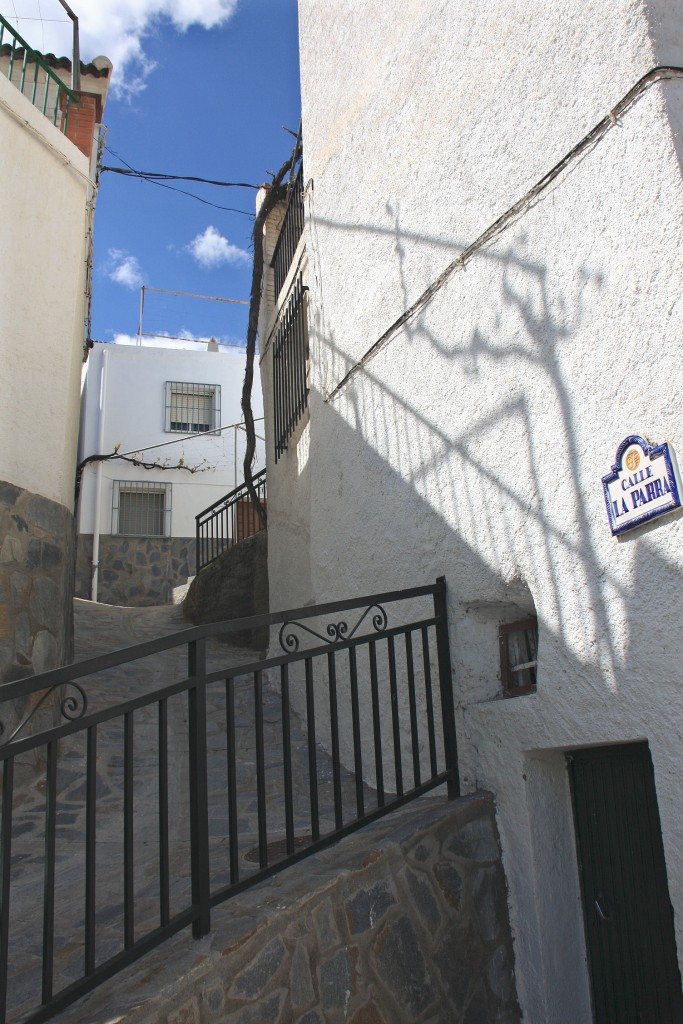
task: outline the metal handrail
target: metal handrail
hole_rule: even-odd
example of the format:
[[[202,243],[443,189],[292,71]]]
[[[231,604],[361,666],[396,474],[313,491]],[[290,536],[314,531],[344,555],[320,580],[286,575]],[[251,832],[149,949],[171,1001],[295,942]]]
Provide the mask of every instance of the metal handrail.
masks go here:
[[[36,107],[57,126],[60,110],[60,96],[65,95],[61,131],[66,134],[69,109],[71,103],[80,104],[79,96],[61,81],[39,53],[33,49],[4,17],[0,14],[0,57],[4,55],[2,51],[5,46],[9,51],[9,68],[8,79],[12,81],[15,59],[23,52],[23,58],[21,64],[21,78],[18,87],[23,96],[28,63],[33,60],[35,66],[31,95],[31,103]],[[42,107],[36,102],[39,69],[43,70],[46,76]],[[51,115],[47,113],[50,79],[56,85],[54,108]],[[12,43],[3,43],[5,31],[8,31],[12,38]]]
[[[239,485],[226,495],[196,515],[196,569],[197,573],[210,564],[226,549],[254,534],[262,530],[263,526],[252,505],[248,488],[246,482]],[[266,468],[253,475],[253,483],[261,503],[265,508],[266,500]]]
[[[459,792],[445,581],[442,577],[435,584],[197,627],[0,687],[0,702],[70,683],[81,699],[61,701],[63,724],[0,746],[2,813],[0,832],[0,1022],[6,1023],[12,922],[23,941],[36,920],[35,949],[41,948],[34,1008],[21,1010],[22,1024],[47,1020],[183,928],[191,926],[195,939],[209,932],[213,907],[423,794],[445,785],[450,799]],[[57,977],[63,973],[55,931],[55,868],[59,861],[60,757],[69,757],[68,737],[73,737],[83,762],[83,793],[66,790],[72,813],[79,799],[85,812],[84,913],[68,946],[79,944],[84,952],[80,976],[56,992]],[[96,712],[88,712],[86,688],[77,680],[181,646],[187,646],[187,678]],[[143,771],[149,772],[156,808],[145,805],[145,818],[158,817],[158,874],[153,874],[157,908],[152,919],[136,920],[136,870],[149,845],[142,837],[136,844],[136,793],[143,780],[135,771],[136,726],[145,730]],[[208,671],[206,640],[248,629],[279,624],[280,655]],[[43,834],[31,830],[29,856],[12,857],[23,834],[21,798],[15,802],[15,773],[20,755],[44,749],[43,780],[30,788],[46,795]],[[107,863],[106,876],[122,880],[113,904],[98,903],[97,868],[105,811],[123,835],[121,864]],[[40,879],[44,913],[25,919],[10,914],[13,869],[21,871],[24,885],[32,864]],[[252,801],[255,788],[257,846],[245,857],[244,846],[250,839],[238,830],[239,808]],[[98,805],[98,768],[103,734],[111,745],[120,736],[122,756],[109,747],[110,787]],[[254,778],[237,771],[236,737],[247,729],[255,754]],[[188,822],[190,864],[172,858],[178,821]],[[224,793],[208,786],[209,755],[228,767]],[[223,861],[211,848],[209,823],[226,817]],[[284,828],[271,820],[272,794],[283,786]],[[179,791],[189,785],[189,815],[175,805],[170,782]],[[341,739],[352,735],[349,768],[341,762]],[[324,728],[330,756],[332,788],[320,746]],[[216,715],[224,714],[223,732],[214,716],[207,727],[207,689]],[[187,712],[180,706],[171,732],[169,709],[178,698],[187,700]],[[301,717],[295,715],[294,687],[304,686]],[[184,878],[191,891],[182,897],[171,883],[171,863],[176,883]],[[100,960],[103,940],[109,948],[108,959]],[[254,852],[258,868],[244,866]],[[269,844],[269,835],[280,833],[285,838]],[[253,722],[245,720],[245,708],[250,706]],[[295,806],[295,786],[304,787]],[[235,712],[239,693],[245,703]],[[109,793],[121,794],[112,806]],[[363,782],[374,775],[371,789]],[[403,720],[398,708],[409,709]]]
[[[204,515],[217,509],[221,506],[227,505],[234,497],[240,495],[246,488],[246,483],[241,483],[228,493],[198,514],[195,518],[199,520]],[[264,467],[253,476],[254,483],[265,477],[266,471]]]

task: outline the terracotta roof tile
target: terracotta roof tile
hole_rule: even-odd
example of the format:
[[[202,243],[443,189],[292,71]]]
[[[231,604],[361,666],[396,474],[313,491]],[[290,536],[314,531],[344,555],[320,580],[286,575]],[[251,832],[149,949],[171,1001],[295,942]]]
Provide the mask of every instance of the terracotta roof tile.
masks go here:
[[[35,52],[48,66],[54,69],[62,69],[70,71],[72,66],[71,60],[65,56],[61,57],[56,57],[53,53],[41,54],[39,51],[29,51],[28,61],[31,62],[33,53]],[[80,65],[81,75],[90,75],[94,77],[108,77],[110,69],[108,66],[98,68],[94,63],[84,64],[81,60]],[[0,47],[0,57],[10,57],[12,52],[12,48],[10,44],[2,44]],[[23,60],[24,54],[24,47],[14,49],[15,58]]]

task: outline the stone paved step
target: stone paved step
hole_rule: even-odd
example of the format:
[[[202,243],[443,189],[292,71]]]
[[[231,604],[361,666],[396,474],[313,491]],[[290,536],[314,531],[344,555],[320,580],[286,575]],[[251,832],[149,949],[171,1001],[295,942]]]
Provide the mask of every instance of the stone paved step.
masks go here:
[[[518,1024],[521,1018],[515,992],[505,881],[500,862],[492,799],[484,793],[449,803],[442,797],[423,798],[345,838],[332,847],[214,909],[211,934],[196,942],[183,932],[54,1019],[57,1024],[342,1024]]]

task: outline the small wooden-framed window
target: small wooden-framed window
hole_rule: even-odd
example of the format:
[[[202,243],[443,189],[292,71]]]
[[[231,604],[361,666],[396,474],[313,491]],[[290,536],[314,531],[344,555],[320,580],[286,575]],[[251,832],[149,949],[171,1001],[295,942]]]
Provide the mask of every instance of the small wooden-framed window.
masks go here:
[[[499,630],[499,642],[502,686],[504,695],[510,697],[536,692],[536,680],[538,633],[538,622],[535,616],[526,619],[500,625]]]

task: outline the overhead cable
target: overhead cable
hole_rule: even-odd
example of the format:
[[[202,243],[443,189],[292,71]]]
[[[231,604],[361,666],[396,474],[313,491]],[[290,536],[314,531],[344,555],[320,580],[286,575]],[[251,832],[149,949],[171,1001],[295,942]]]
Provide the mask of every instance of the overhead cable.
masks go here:
[[[102,170],[120,174],[125,176],[143,178],[147,180],[153,180],[164,181],[168,180],[191,181],[223,187],[236,187],[253,189],[258,191],[261,186],[250,183],[240,182],[229,182],[218,180],[207,179],[202,177],[177,175],[167,173],[139,171],[131,169],[103,166]]]
[[[255,214],[235,208],[227,207],[214,203],[195,194],[168,184],[167,181],[158,180],[159,176],[150,176],[133,168],[128,162],[109,146],[106,146],[107,151],[120,160],[128,169],[103,166],[101,170],[105,170],[152,183],[195,199],[205,205],[228,212],[232,212],[249,217],[253,219]],[[200,182],[205,179],[196,178],[192,179],[184,179],[178,175],[178,180],[196,180]],[[177,176],[167,175],[165,177],[171,180]],[[243,187],[256,188],[258,186],[247,185]],[[221,184],[216,182],[207,182],[214,184]],[[236,188],[239,183],[234,183]]]

